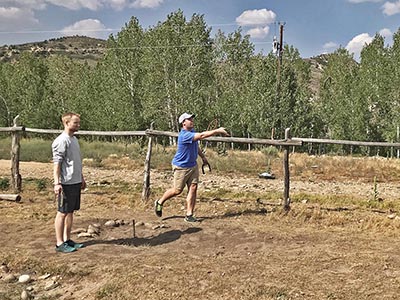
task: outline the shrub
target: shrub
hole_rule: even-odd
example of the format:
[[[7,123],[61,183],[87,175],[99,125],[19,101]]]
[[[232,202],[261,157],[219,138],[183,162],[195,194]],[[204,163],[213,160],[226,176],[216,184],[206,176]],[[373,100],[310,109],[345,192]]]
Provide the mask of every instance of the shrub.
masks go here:
[[[6,190],[8,189],[10,185],[9,180],[8,178],[0,178],[0,189],[2,190]]]

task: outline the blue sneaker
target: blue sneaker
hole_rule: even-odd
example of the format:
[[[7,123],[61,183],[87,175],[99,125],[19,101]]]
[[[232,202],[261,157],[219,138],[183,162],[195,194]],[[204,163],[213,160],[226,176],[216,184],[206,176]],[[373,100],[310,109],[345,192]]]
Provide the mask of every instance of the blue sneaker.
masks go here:
[[[199,222],[199,220],[195,217],[192,215],[186,215],[184,219],[185,222],[192,223]]]
[[[70,253],[75,251],[77,250],[73,247],[69,246],[67,242],[65,242],[59,246],[56,246],[55,249],[57,252],[66,253]]]
[[[72,240],[69,240],[65,242],[65,243],[69,244],[67,245],[76,249],[79,249],[84,247],[84,244],[80,243],[77,243]]]

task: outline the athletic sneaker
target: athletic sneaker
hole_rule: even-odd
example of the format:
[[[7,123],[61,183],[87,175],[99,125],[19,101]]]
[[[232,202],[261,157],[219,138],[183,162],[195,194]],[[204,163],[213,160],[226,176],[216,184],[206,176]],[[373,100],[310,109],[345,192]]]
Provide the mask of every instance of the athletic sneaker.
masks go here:
[[[84,247],[84,244],[80,243],[77,243],[72,240],[69,240],[65,242],[71,247],[76,248],[74,249],[79,249]]]
[[[70,253],[75,251],[77,250],[73,247],[69,246],[67,242],[65,242],[59,246],[56,246],[55,250],[58,252],[65,253]]]
[[[184,219],[185,222],[189,222],[190,223],[194,222],[198,222],[198,219],[192,215],[186,215],[186,217]]]
[[[158,217],[162,217],[162,211],[163,205],[159,204],[157,199],[156,201],[155,199],[154,205],[155,213]]]

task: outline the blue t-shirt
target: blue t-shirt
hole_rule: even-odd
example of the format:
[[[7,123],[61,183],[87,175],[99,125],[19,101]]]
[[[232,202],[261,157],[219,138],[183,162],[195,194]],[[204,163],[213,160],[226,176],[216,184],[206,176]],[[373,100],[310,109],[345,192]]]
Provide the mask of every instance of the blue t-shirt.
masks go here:
[[[190,168],[195,166],[197,162],[198,150],[198,141],[194,141],[195,131],[189,131],[182,129],[178,136],[178,140],[177,151],[172,161],[172,164],[184,168]]]

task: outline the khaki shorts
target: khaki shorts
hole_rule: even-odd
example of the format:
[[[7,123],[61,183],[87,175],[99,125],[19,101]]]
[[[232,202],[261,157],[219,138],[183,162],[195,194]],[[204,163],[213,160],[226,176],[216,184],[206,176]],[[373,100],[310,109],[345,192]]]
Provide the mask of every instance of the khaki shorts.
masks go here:
[[[172,168],[174,173],[174,187],[176,190],[183,191],[185,185],[189,187],[192,184],[198,184],[199,178],[199,170],[197,164],[195,164],[197,165],[191,168],[183,168],[173,165],[172,164]]]

